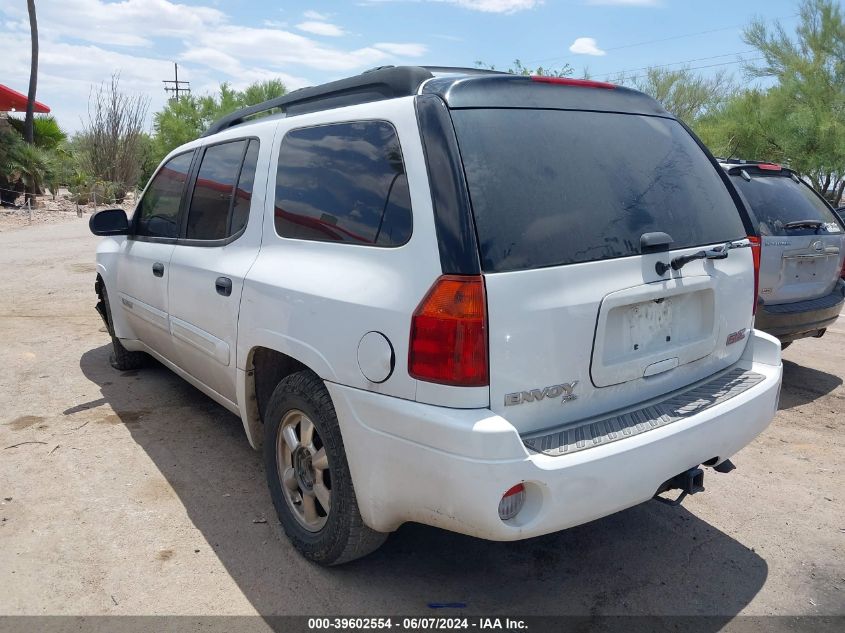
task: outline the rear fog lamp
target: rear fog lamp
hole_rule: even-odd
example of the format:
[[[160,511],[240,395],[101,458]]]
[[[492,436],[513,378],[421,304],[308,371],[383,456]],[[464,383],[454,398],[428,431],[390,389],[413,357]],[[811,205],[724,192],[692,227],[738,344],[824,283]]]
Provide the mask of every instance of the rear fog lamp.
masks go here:
[[[526,496],[525,486],[521,483],[514,486],[504,493],[498,507],[498,513],[501,520],[506,521],[515,517],[520,511],[524,504]]]

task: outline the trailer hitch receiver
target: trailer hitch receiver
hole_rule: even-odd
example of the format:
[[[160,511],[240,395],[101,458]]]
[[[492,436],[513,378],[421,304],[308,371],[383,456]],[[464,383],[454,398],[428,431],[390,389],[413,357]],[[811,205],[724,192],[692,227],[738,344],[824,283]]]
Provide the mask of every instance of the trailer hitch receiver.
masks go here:
[[[653,498],[656,500],[671,506],[679,506],[687,495],[692,495],[705,490],[703,482],[704,478],[704,473],[701,468],[695,467],[681,473],[663,483],[656,492]],[[671,490],[681,490],[680,495],[674,500],[663,498],[660,494]]]

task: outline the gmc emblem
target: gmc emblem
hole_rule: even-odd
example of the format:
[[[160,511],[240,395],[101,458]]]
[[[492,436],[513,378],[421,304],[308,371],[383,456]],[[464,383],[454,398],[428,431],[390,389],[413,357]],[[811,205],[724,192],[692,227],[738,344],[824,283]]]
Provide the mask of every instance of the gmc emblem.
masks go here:
[[[726,346],[729,346],[739,341],[743,340],[746,336],[746,331],[747,330],[743,329],[736,332],[729,334],[726,340]]]

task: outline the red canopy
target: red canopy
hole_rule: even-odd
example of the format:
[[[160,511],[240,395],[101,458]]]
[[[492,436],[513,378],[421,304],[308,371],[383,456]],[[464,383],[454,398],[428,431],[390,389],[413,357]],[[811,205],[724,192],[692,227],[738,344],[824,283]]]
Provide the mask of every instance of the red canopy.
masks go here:
[[[25,112],[27,107],[28,99],[27,95],[18,92],[0,83],[0,112],[16,111]],[[34,112],[39,113],[49,113],[51,108],[37,101],[34,102]]]

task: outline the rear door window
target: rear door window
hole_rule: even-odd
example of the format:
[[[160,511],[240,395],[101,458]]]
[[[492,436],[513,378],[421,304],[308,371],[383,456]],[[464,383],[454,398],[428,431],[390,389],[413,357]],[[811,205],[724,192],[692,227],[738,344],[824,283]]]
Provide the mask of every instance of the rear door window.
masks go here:
[[[235,186],[238,181],[247,140],[239,140],[210,146],[205,149],[195,184],[188,214],[186,234],[186,239],[209,240],[221,240],[233,235],[236,231],[231,230],[230,219],[233,205]]]
[[[403,245],[410,238],[412,227],[410,196],[399,140],[394,127],[386,121],[363,121],[296,129],[287,133],[281,145],[276,182],[275,213],[275,229],[280,236],[308,240],[388,247]]]
[[[744,237],[745,232],[740,213],[718,172],[688,132],[675,120],[639,115],[575,111],[514,109],[469,109],[452,111],[476,223],[483,269],[488,272],[512,271],[638,255],[642,233],[663,231],[674,239],[673,249],[723,242]]]
[[[823,223],[818,232],[840,233],[841,229],[831,209],[805,184],[796,182],[788,175],[756,173],[756,169],[750,168],[731,172],[732,181],[748,202],[757,221],[760,233],[764,235],[779,236],[816,233],[816,229],[806,226],[786,227],[790,223],[806,221]]]
[[[173,238],[179,237],[179,213],[184,187],[193,157],[193,151],[173,157],[157,172],[147,189],[137,208],[137,219],[135,227],[135,235],[139,236]]]

